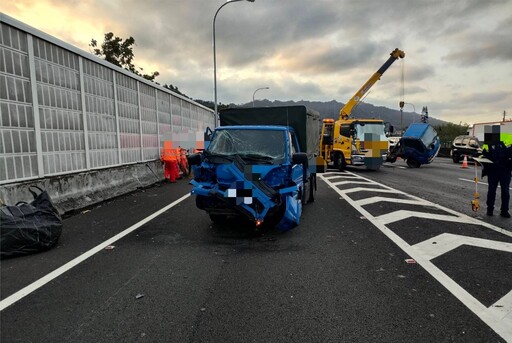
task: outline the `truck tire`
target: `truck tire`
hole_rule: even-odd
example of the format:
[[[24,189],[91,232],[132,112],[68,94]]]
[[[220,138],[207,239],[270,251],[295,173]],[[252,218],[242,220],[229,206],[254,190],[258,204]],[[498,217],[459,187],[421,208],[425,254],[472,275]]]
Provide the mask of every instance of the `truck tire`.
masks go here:
[[[311,177],[310,177],[307,184],[304,184],[301,202],[304,205],[308,203],[313,201],[314,199],[312,183]]]
[[[225,224],[227,220],[227,216],[225,215],[214,214],[210,214],[209,216],[212,222],[213,222],[216,224]]]
[[[304,205],[307,203],[309,196],[309,181],[308,184],[304,183],[302,188],[300,190],[300,197],[302,205]]]
[[[309,179],[309,194],[308,203],[310,203],[314,202],[315,198],[316,182],[316,174],[312,174]]]
[[[457,154],[453,154],[452,159],[454,163],[459,163],[460,159],[459,155]]]
[[[410,158],[406,160],[407,164],[410,168],[418,168],[420,167],[420,163],[417,160]]]
[[[344,171],[346,167],[346,162],[343,154],[338,152],[338,153],[335,154],[334,159],[334,167],[340,171]]]

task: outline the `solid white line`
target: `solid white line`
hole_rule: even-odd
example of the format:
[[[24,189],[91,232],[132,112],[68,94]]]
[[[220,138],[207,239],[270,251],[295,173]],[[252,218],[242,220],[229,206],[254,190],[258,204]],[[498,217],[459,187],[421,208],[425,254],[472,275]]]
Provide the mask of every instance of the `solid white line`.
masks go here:
[[[458,180],[459,180],[472,183],[476,182],[473,180],[475,179],[468,179],[462,178],[458,178]],[[482,182],[478,181],[478,184],[489,185],[486,183]]]
[[[474,183],[474,180],[471,180],[462,178],[458,178],[458,180]],[[479,180],[478,184],[488,185],[487,183],[481,182]],[[501,187],[498,183],[498,188],[502,188]],[[512,188],[510,188],[508,189],[512,190]]]
[[[175,201],[149,216],[121,232],[72,260],[29,285],[1,301],[0,304],[0,311],[2,311],[9,306],[13,304],[46,284],[79,264],[103,249],[137,229],[178,204],[190,196],[190,192]]]

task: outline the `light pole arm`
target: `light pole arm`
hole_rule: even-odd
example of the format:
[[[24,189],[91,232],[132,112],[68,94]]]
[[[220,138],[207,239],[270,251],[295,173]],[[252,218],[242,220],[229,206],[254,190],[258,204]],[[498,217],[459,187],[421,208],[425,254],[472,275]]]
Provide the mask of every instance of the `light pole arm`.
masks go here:
[[[228,4],[236,2],[243,1],[244,0],[232,0],[226,2],[219,7],[215,13],[213,20],[212,26],[213,40],[213,50],[214,72],[214,108],[215,120],[217,120],[217,90],[216,69],[216,52],[215,31],[215,24],[217,15],[222,8]]]
[[[269,89],[269,87],[260,87],[262,88],[257,88],[253,93],[253,98],[252,100],[253,104],[253,108],[255,105],[255,95],[258,90]]]

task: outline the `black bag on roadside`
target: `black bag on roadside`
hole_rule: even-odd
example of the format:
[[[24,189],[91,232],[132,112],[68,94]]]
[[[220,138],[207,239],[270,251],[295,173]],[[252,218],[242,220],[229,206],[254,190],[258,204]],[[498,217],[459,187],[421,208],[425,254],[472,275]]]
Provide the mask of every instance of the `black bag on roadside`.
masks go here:
[[[54,206],[47,192],[35,187],[40,191],[39,195],[30,189],[29,190],[35,198],[31,203],[20,202],[13,206],[7,205],[0,206],[0,257],[3,258],[25,255],[42,251],[49,249],[56,244],[61,234],[62,228],[62,220],[57,210]]]

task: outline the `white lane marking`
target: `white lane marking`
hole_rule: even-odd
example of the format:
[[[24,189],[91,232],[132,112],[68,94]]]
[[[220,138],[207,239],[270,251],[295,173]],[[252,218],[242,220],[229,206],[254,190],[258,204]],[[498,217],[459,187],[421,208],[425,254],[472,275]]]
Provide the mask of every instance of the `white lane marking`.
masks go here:
[[[400,199],[394,198],[376,196],[357,200],[354,202],[361,206],[362,206],[379,202],[385,202],[400,203],[404,204],[423,205],[427,206],[431,204],[428,201],[422,200]]]
[[[404,210],[399,210],[391,212],[373,218],[378,221],[386,225],[394,222],[414,217],[418,218],[422,218],[445,221],[454,222],[474,223],[474,219],[468,220],[470,218],[462,218],[457,216],[438,214],[424,212]]]
[[[345,194],[355,192],[364,191],[368,191],[386,193],[392,193],[401,194],[418,201],[425,201],[429,207],[430,206],[435,207],[445,212],[447,212],[464,220],[464,222],[468,222],[473,224],[482,226],[491,229],[507,236],[512,237],[512,231],[508,231],[504,229],[483,221],[477,219],[440,205],[435,203],[428,202],[428,201],[410,194],[404,192],[376,182],[376,181],[351,173],[358,178],[366,180],[374,185],[378,185],[384,189],[367,188],[361,187],[352,188],[344,190],[331,186],[333,188],[339,193],[341,192]],[[329,186],[333,184],[326,179],[321,176],[327,182]],[[351,203],[355,201],[352,199]]]
[[[464,181],[472,183],[474,183],[474,180],[466,179],[462,178],[458,178],[458,180]],[[478,181],[478,184],[482,184],[488,186],[488,184],[484,182]],[[501,187],[498,183],[498,188],[502,188]],[[512,190],[512,186],[511,188],[508,189]]]
[[[137,229],[141,226],[152,220],[176,205],[190,196],[190,192],[175,201],[149,216],[121,232],[93,248],[81,255],[70,261],[36,281],[4,299],[0,303],[0,311],[2,311],[9,306],[13,304],[46,284],[79,264],[100,251]]]
[[[407,169],[408,167],[401,166],[397,165],[389,164],[383,164],[384,167],[393,168],[403,169]]]
[[[416,244],[412,247],[424,255],[427,259],[431,260],[463,245],[467,245],[512,253],[512,243],[491,240],[453,234],[448,233],[444,233],[437,236]]]
[[[382,222],[378,220],[361,206],[347,195],[347,190],[342,190],[335,186],[327,179],[320,175],[323,180],[346,201],[365,217],[385,235],[426,270],[430,274],[470,310],[497,333],[507,341],[512,341],[512,307],[502,307],[499,316],[495,310],[490,310],[433,264],[427,256],[425,256],[413,246],[412,246],[391,230]],[[484,222],[479,221],[473,218],[436,204],[432,203],[430,205],[441,209],[479,225],[487,227],[504,234],[512,237],[512,233]],[[414,199],[419,200],[423,200],[407,193],[395,190],[395,193],[405,194]],[[390,192],[394,192],[392,188],[382,184],[378,184]],[[362,179],[367,179],[360,176],[358,177]],[[374,183],[376,181],[368,180]]]
[[[358,179],[358,177],[353,175],[349,175],[337,174],[328,173],[326,176],[324,173],[324,177],[327,179],[336,179],[334,178],[341,179]]]
[[[502,319],[506,319],[512,322],[512,311],[509,310],[512,308],[512,291],[506,294],[506,295],[496,302],[490,307],[486,310],[493,315]]]
[[[364,181],[359,181],[351,180],[349,181],[343,181],[333,182],[333,185],[336,186],[347,184],[368,184],[368,182],[363,180]]]
[[[363,191],[370,191],[384,193],[388,193],[403,194],[403,192],[397,190],[387,189],[370,188],[362,187],[356,187],[352,188],[344,190],[339,190],[344,193],[346,193],[345,194],[358,192]],[[338,188],[333,185],[334,188],[338,189]]]

